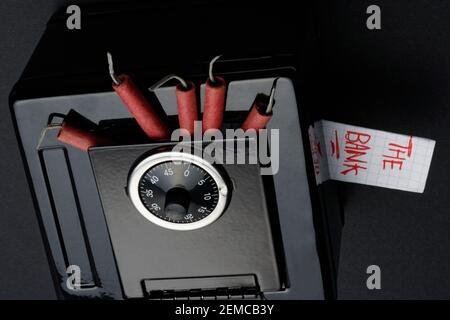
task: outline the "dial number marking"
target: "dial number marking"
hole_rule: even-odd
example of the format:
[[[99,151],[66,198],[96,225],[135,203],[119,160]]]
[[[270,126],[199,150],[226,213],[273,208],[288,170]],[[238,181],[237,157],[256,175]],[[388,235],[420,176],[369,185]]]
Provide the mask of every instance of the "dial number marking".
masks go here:
[[[148,220],[162,227],[175,230],[191,230],[204,227],[218,219],[225,209],[228,198],[228,190],[227,185],[218,170],[204,159],[190,154],[178,152],[160,152],[149,156],[136,165],[130,175],[128,183],[128,194],[136,209]]]
[[[182,166],[174,162],[168,161],[156,165],[148,169],[141,179],[139,183],[141,187],[140,198],[145,207],[153,214],[159,218],[174,223],[191,223],[203,219],[211,213],[215,208],[217,204],[218,193],[217,184],[205,170],[195,164],[184,162]],[[186,212],[183,214],[174,214],[169,210],[170,208],[167,203],[167,194],[174,188],[181,188],[189,193],[189,204],[185,207]]]

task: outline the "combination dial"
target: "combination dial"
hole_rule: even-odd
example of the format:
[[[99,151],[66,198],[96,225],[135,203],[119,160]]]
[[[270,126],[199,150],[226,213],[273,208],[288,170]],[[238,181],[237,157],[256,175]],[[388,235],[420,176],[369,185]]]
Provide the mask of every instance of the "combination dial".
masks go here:
[[[159,226],[175,230],[191,230],[203,227],[215,221],[223,212],[227,203],[228,189],[224,179],[214,166],[200,157],[191,154],[179,152],[162,152],[150,156],[139,163],[133,170],[130,176],[128,186],[128,192],[132,202],[139,212],[146,218]]]

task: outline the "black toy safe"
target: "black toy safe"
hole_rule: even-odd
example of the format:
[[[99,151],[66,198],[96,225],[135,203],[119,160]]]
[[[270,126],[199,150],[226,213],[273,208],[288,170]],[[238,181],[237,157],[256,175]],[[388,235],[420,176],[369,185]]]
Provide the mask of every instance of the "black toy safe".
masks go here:
[[[68,30],[65,26],[66,16],[64,10],[54,16],[22,76],[11,95],[11,107],[55,282],[56,289],[62,298],[152,299],[169,298],[219,298],[322,299],[334,296],[337,267],[341,217],[332,184],[326,183],[318,189],[312,181],[305,127],[312,120],[302,114],[302,87],[305,64],[314,62],[302,52],[311,44],[313,26],[307,8],[300,12],[287,7],[256,8],[254,3],[230,6],[220,2],[213,5],[201,2],[186,4],[171,3],[159,6],[121,4],[102,6],[82,7],[82,30]],[[279,77],[276,95],[277,104],[269,128],[279,129],[279,173],[265,178],[258,175],[258,166],[223,166],[233,185],[230,204],[221,218],[207,227],[191,232],[181,232],[164,230],[142,218],[130,204],[125,191],[127,177],[135,161],[160,145],[136,139],[108,147],[96,147],[84,152],[58,142],[50,130],[38,148],[38,141],[50,115],[75,110],[122,136],[134,136],[136,125],[122,102],[112,90],[105,57],[108,50],[114,52],[116,68],[132,75],[141,88],[147,88],[169,73],[181,74],[200,86],[199,101],[203,101],[204,82],[210,58],[219,53],[225,54],[214,69],[229,82],[224,126],[232,127],[241,121],[256,94],[269,91],[275,77]],[[159,104],[172,124],[177,112],[173,86],[165,86],[147,97]],[[67,269],[72,264],[81,268],[81,288],[75,291],[67,287]],[[180,25],[182,30],[189,30],[187,37],[180,34]]]

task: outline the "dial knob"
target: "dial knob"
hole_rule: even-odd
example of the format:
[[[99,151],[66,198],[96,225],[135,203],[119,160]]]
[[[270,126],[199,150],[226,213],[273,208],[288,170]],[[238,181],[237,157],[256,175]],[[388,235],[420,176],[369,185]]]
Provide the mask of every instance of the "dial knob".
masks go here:
[[[179,152],[161,152],[150,156],[141,161],[132,171],[129,178],[128,187],[128,193],[136,209],[146,218],[159,226],[175,230],[191,230],[203,227],[215,221],[224,211],[228,198],[228,189],[224,179],[217,169],[207,161],[195,155]]]
[[[165,204],[165,216],[169,219],[175,221],[181,221],[187,214],[189,209],[190,203],[190,196],[189,191],[182,187],[174,187],[169,190],[166,195]]]

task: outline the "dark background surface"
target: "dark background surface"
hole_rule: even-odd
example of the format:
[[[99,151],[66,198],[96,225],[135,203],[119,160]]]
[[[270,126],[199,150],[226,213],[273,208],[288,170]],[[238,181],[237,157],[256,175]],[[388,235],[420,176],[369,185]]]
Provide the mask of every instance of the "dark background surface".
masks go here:
[[[450,162],[450,106],[450,93],[447,89],[450,83],[450,2],[442,1],[351,1],[316,1],[314,5],[320,36],[320,49],[323,65],[312,80],[317,89],[314,107],[320,111],[320,117],[352,124],[435,139],[437,143],[424,195],[351,184],[340,184],[345,208],[345,225],[343,233],[338,292],[340,299],[365,299],[450,298],[450,219],[449,200],[450,180],[448,169]],[[94,1],[22,1],[2,0],[0,4],[0,135],[0,175],[3,181],[0,185],[0,257],[0,299],[55,299],[48,265],[10,116],[7,98],[13,85],[18,79],[40,37],[51,14],[61,7],[74,3],[85,3]],[[366,7],[371,4],[378,4],[382,10],[382,30],[370,31],[365,27]],[[378,291],[367,291],[365,269],[372,264],[380,265],[382,272],[382,289]]]

